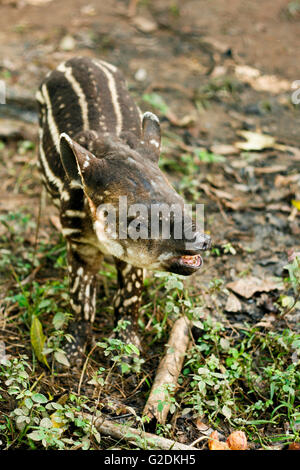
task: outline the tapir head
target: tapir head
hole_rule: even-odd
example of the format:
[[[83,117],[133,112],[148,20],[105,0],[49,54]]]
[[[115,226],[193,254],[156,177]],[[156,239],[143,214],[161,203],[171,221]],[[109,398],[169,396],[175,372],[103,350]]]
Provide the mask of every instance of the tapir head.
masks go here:
[[[108,134],[99,134],[94,131],[87,131],[73,139],[62,133],[60,141],[61,159],[68,178],[72,181],[76,180],[81,184],[89,203],[94,228],[101,250],[136,267],[173,272],[185,275],[191,274],[199,269],[202,264],[201,253],[209,248],[211,244],[210,237],[202,232],[194,230],[195,224],[186,211],[183,199],[172,187],[158,166],[160,147],[160,127],[158,118],[150,112],[144,114],[142,121],[142,129],[140,137],[128,132],[123,134],[117,139]]]

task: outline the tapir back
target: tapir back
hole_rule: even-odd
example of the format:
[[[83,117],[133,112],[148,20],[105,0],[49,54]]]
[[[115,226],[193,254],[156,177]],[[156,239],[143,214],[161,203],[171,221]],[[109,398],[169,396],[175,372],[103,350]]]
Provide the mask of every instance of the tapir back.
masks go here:
[[[118,289],[112,302],[115,315],[115,325],[120,321],[125,327],[120,328],[119,338],[127,344],[134,344],[136,348],[141,349],[141,343],[137,331],[143,284],[143,268],[189,275],[198,270],[202,264],[201,252],[210,246],[210,238],[197,231],[192,245],[188,237],[149,236],[148,216],[150,207],[168,206],[172,211],[175,204],[180,210],[179,224],[186,220],[183,200],[167,181],[158,166],[161,141],[159,118],[149,111],[142,116],[128,92],[124,78],[114,66],[100,60],[85,58],[75,58],[63,63],[46,77],[37,94],[37,99],[40,105],[40,136],[39,159],[43,181],[54,202],[59,208],[62,235],[66,238],[69,281],[70,306],[75,320],[68,325],[69,338],[63,349],[71,364],[76,364],[81,360],[87,343],[91,338],[91,328],[96,312],[97,277],[104,255],[110,255],[115,261],[118,274]],[[126,230],[126,236],[113,237],[114,230],[107,224],[100,209],[104,206],[113,209],[120,227]],[[131,220],[129,210],[138,207],[145,210],[142,219]],[[121,213],[120,197],[129,201],[128,217],[125,207],[125,222]],[[168,219],[167,214],[156,220],[156,227],[161,226],[160,221]],[[137,229],[131,237],[127,231],[132,225]],[[189,218],[188,227],[192,227],[193,221]]]
[[[128,91],[125,80],[116,67],[101,60],[79,57],[67,61],[59,65],[57,69],[50,73],[42,83],[36,96],[40,106],[40,146],[39,151],[41,164],[44,176],[44,182],[53,198],[58,198],[63,189],[65,176],[59,155],[59,138],[61,133],[66,133],[73,138],[81,132],[93,130],[99,133],[108,133],[116,135],[130,131],[140,138],[141,130],[141,120],[139,111]]]

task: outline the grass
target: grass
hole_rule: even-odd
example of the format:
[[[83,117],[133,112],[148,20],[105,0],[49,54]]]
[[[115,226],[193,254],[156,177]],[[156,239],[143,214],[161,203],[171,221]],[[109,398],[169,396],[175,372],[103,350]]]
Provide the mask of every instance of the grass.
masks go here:
[[[286,289],[273,301],[278,311],[273,329],[251,322],[236,322],[224,314],[223,304],[228,295],[225,278],[219,277],[197,286],[174,274],[158,273],[145,279],[145,290],[139,323],[140,332],[146,351],[140,356],[135,349],[109,336],[113,327],[111,300],[117,287],[115,268],[105,263],[99,274],[101,284],[97,307],[98,314],[94,328],[98,340],[88,354],[84,368],[71,374],[58,372],[56,366],[65,361],[61,344],[65,339],[65,327],[70,319],[65,243],[58,234],[35,243],[36,220],[28,211],[20,209],[0,216],[1,329],[0,336],[0,440],[4,449],[112,449],[117,444],[108,438],[101,437],[91,423],[82,418],[82,412],[115,417],[124,416],[135,426],[145,427],[142,411],[172,324],[179,315],[186,315],[193,323],[193,339],[184,363],[177,390],[166,388],[164,401],[159,406],[170,404],[170,416],[167,425],[157,425],[155,433],[177,440],[182,428],[188,443],[200,436],[194,423],[199,420],[226,435],[233,429],[244,430],[252,447],[269,448],[277,444],[283,445],[300,440],[299,385],[299,360],[300,336],[289,323],[290,315],[299,309],[300,263],[296,253],[292,254],[286,266],[283,282]],[[221,163],[217,156],[197,150],[194,154],[177,152],[172,159],[163,159],[160,165],[175,174],[180,170],[185,176],[178,183],[180,191],[194,201],[199,197],[199,166]],[[235,247],[229,242],[214,247],[207,260],[222,263],[225,257],[238,256]],[[19,145],[19,152],[32,153],[30,144]],[[135,354],[133,366],[124,361],[124,356]],[[37,333],[32,333],[33,323]]]
[[[160,272],[152,283],[149,302],[144,311],[140,325],[147,337],[145,326],[152,314],[154,301],[159,314],[153,321],[150,337],[152,346],[166,339],[166,326],[179,315],[185,314],[193,321],[197,339],[189,350],[179,382],[179,389],[175,396],[172,390],[166,390],[166,401],[171,402],[171,413],[187,416],[201,416],[215,429],[243,429],[251,442],[267,447],[277,441],[289,443],[299,439],[300,412],[297,397],[300,376],[297,366],[296,354],[300,344],[300,337],[287,328],[277,332],[247,325],[238,330],[215,319],[205,313],[206,307],[201,298],[189,296],[181,277]],[[13,409],[3,415],[0,429],[7,448],[15,447],[66,449],[78,446],[83,449],[99,448],[99,435],[89,422],[77,416],[83,411],[101,414],[101,400],[94,401],[89,397],[68,393],[62,404],[61,399],[55,400],[50,392],[41,392],[43,379],[49,373],[44,371],[36,378],[37,363],[23,354],[2,362],[0,370],[1,382],[1,404]],[[104,355],[111,357],[113,364],[110,368],[100,366],[94,370],[89,382],[98,390],[98,396],[105,395],[114,371],[122,364],[124,354],[137,353],[117,340],[104,338],[96,347],[104,350]],[[177,431],[170,426],[158,426],[157,433],[175,437]],[[215,280],[209,287],[210,296],[224,287],[221,280]],[[40,316],[47,312],[50,304],[47,302],[38,306]],[[30,341],[25,328],[22,341]],[[143,377],[143,368],[139,366],[138,375]],[[288,435],[282,431],[288,426]],[[21,302],[20,309],[27,308]],[[129,372],[125,367],[121,373]],[[48,293],[51,301],[51,287]]]

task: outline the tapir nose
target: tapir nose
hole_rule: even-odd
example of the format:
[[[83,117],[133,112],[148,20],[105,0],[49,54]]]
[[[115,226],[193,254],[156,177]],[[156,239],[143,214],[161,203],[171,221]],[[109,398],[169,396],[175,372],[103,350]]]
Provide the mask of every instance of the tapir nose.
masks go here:
[[[204,233],[198,232],[196,232],[193,237],[190,241],[186,242],[186,247],[187,251],[203,251],[207,250],[211,248],[211,237],[208,235]]]

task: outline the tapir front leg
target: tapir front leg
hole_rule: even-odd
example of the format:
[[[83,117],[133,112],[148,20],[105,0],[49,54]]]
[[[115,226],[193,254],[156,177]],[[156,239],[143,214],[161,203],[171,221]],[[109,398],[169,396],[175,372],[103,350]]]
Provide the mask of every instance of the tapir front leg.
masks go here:
[[[142,350],[141,343],[137,332],[138,326],[139,309],[141,304],[141,298],[143,286],[143,269],[135,267],[125,262],[115,259],[116,267],[117,267],[119,288],[114,298],[115,322],[117,324],[119,320],[125,320],[131,323],[125,329],[120,330],[119,337],[121,339],[126,343],[132,343],[140,350]]]
[[[96,282],[96,275],[99,270],[103,256],[98,250],[90,245],[79,243],[73,240],[68,242],[68,261],[69,281],[70,303],[74,314],[74,318],[69,325],[68,332],[72,335],[73,339],[71,343],[67,343],[64,349],[71,364],[81,363],[86,345],[91,338],[91,327],[95,317],[96,307],[96,293],[97,289]]]

